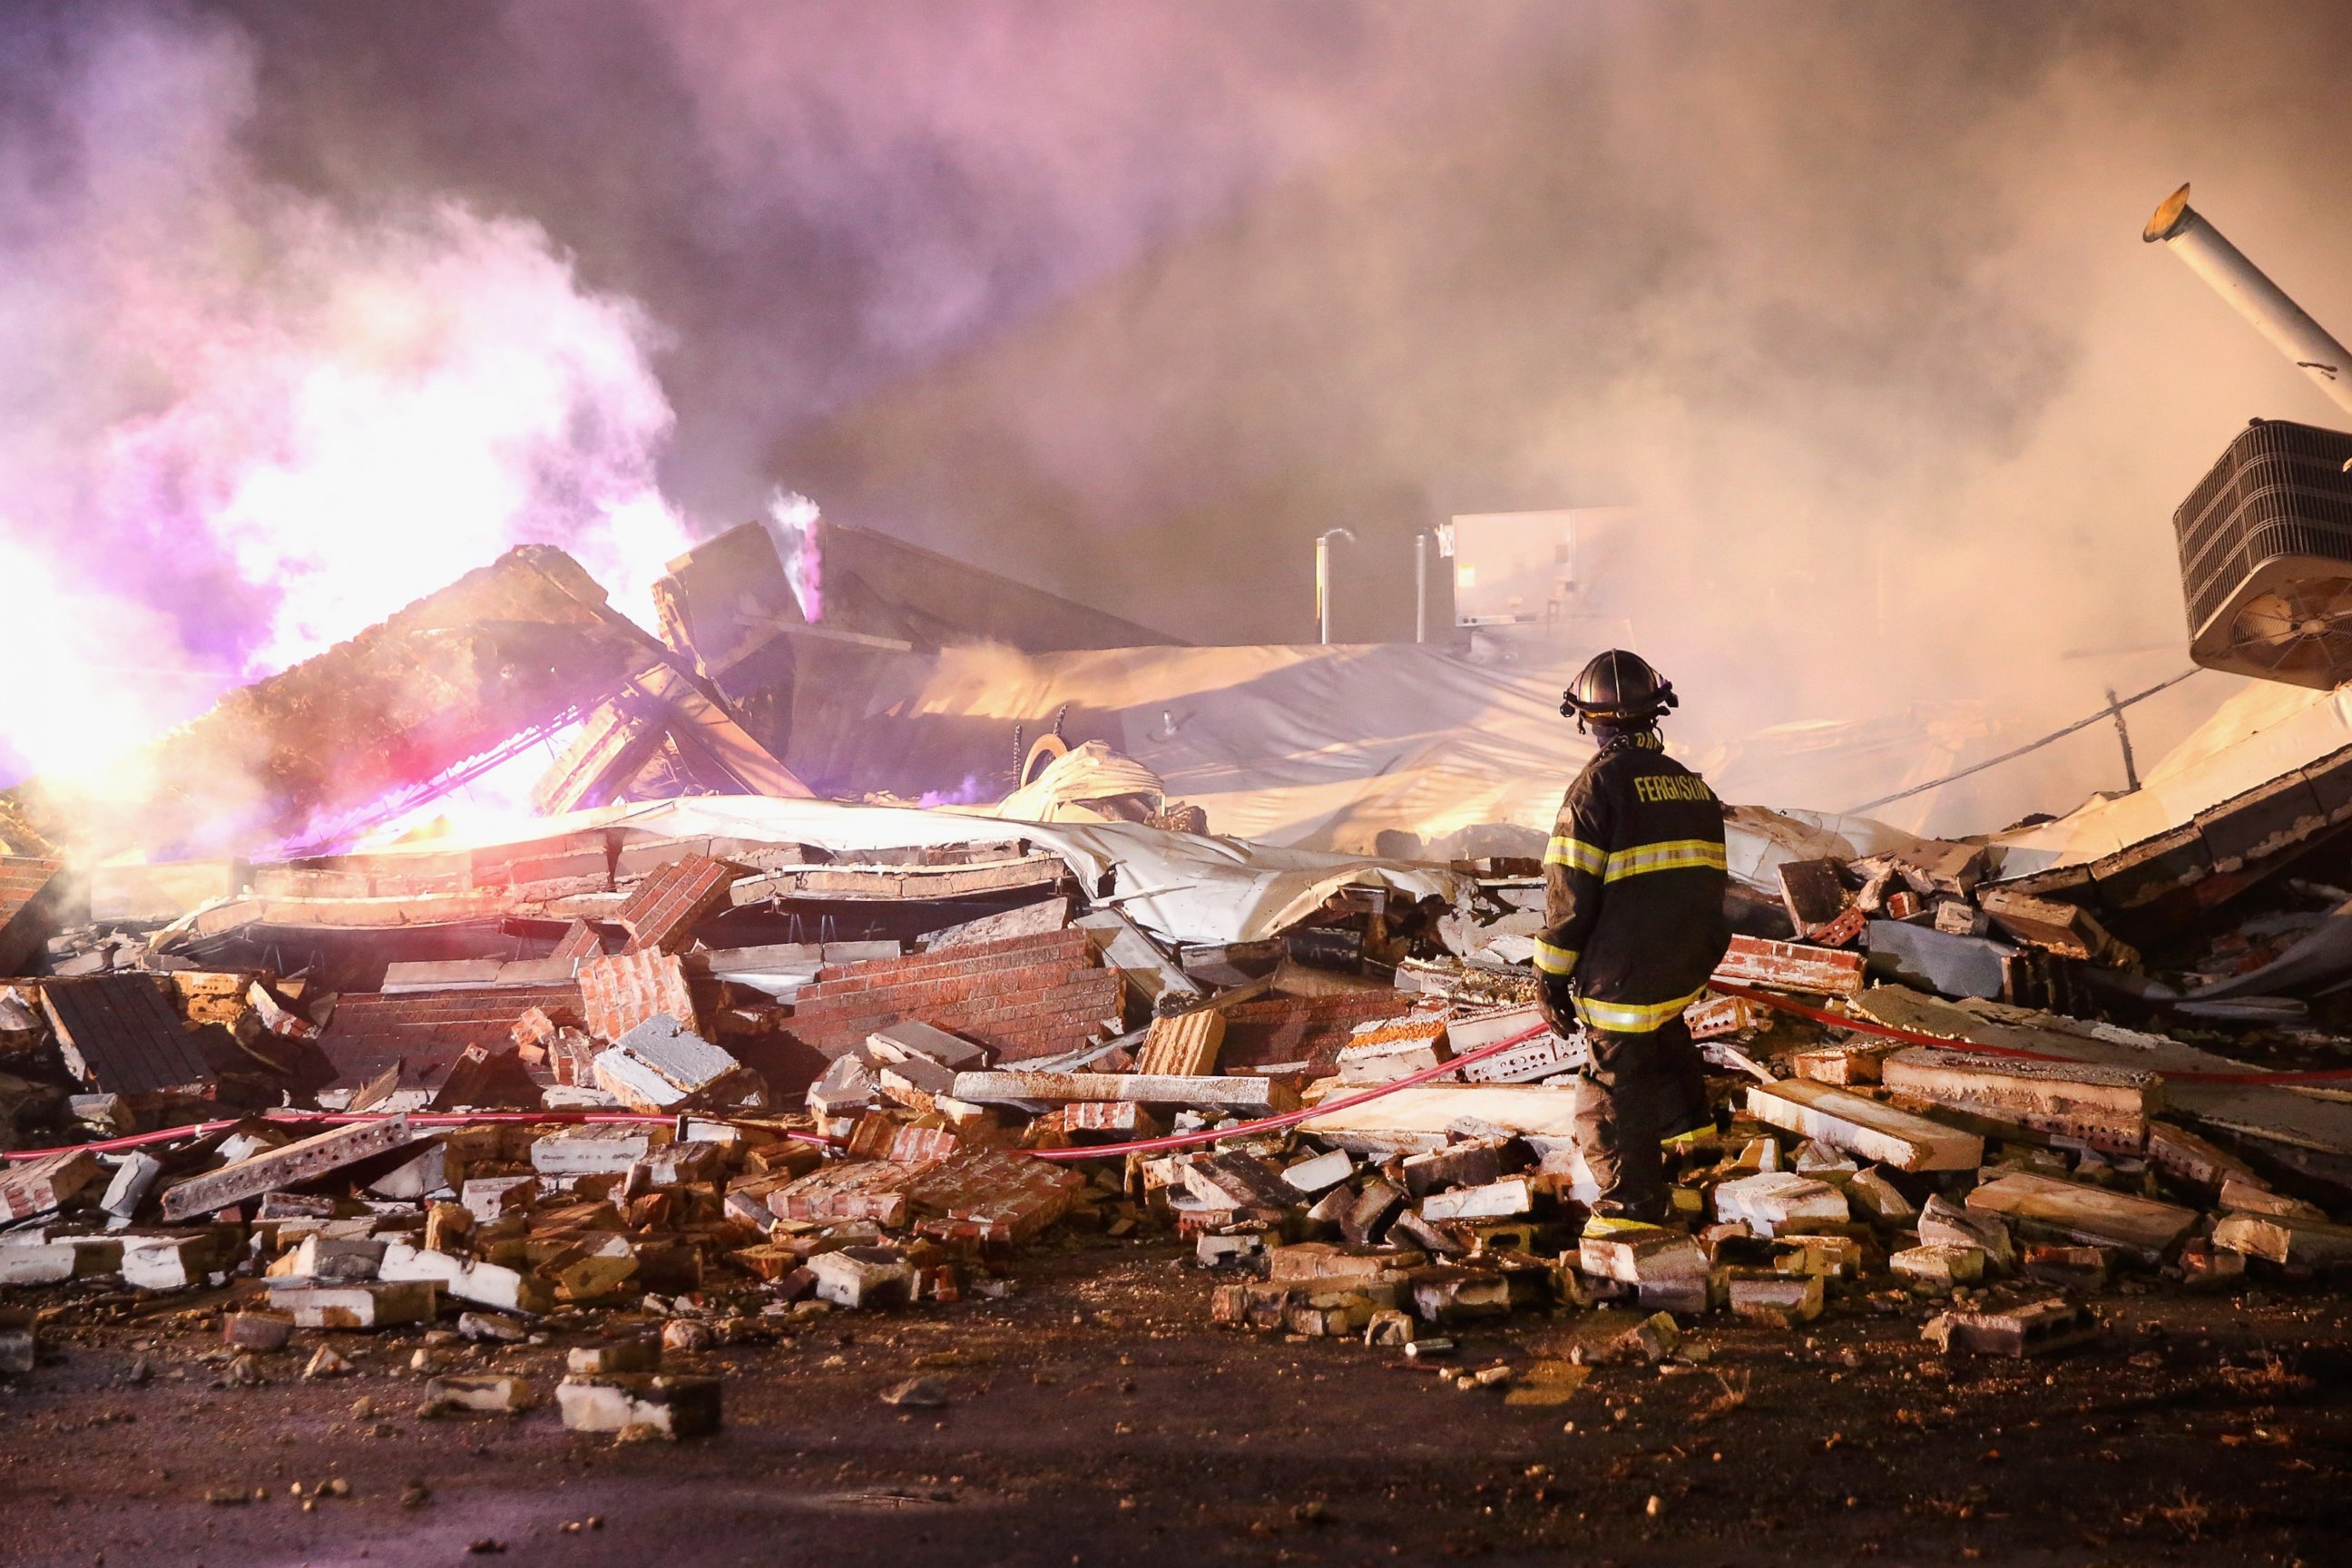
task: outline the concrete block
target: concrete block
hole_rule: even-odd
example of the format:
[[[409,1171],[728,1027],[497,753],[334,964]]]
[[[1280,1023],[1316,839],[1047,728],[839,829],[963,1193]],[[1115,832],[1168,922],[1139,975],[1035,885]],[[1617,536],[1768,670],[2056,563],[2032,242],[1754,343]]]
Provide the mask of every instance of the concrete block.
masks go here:
[[[295,1328],[294,1318],[288,1312],[264,1310],[225,1312],[223,1319],[224,1343],[239,1350],[269,1352],[285,1349]]]
[[[1914,1205],[1878,1171],[1864,1167],[1844,1182],[1843,1192],[1850,1204],[1878,1221],[1898,1225],[1915,1218],[1917,1212]]]
[[[659,1013],[635,1026],[593,1060],[595,1085],[636,1110],[657,1112],[669,1110],[700,1094],[741,1067],[731,1054],[702,1038],[671,1014]]]
[[[1714,1198],[1717,1219],[1744,1222],[1759,1236],[1769,1237],[1779,1235],[1783,1227],[1810,1221],[1843,1222],[1852,1217],[1843,1193],[1830,1184],[1788,1173],[1766,1173],[1725,1183],[1715,1188]]]
[[[1947,1296],[1957,1287],[1976,1285],[1985,1278],[1987,1256],[1979,1247],[1937,1241],[1895,1252],[1889,1258],[1889,1268],[1916,1294],[1930,1296]]]
[[[1433,1194],[1422,1200],[1419,1211],[1423,1219],[1433,1222],[1504,1218],[1532,1212],[1535,1195],[1533,1184],[1527,1177],[1516,1176],[1478,1186],[1464,1187]]]
[[[1743,1319],[1784,1327],[1818,1317],[1823,1306],[1823,1283],[1820,1275],[1734,1275],[1727,1286],[1729,1310]]]
[[[2095,1338],[2102,1327],[2089,1310],[2059,1298],[2000,1311],[1939,1313],[1923,1327],[1922,1338],[1940,1351],[2024,1356],[2063,1351]]]
[[[140,1204],[163,1171],[163,1162],[152,1154],[134,1150],[126,1154],[115,1171],[100,1203],[101,1209],[119,1219],[127,1221],[134,1216]]]
[[[524,1377],[504,1374],[451,1374],[429,1378],[425,1384],[424,1404],[426,1413],[439,1415],[520,1415],[539,1403],[535,1386]]]
[[[1283,1181],[1302,1194],[1318,1194],[1348,1180],[1354,1171],[1354,1158],[1344,1150],[1333,1150],[1295,1163],[1282,1169]]]
[[[620,1373],[653,1373],[659,1369],[662,1352],[661,1340],[647,1333],[607,1340],[593,1345],[572,1347],[567,1352],[567,1371],[573,1375],[591,1378]]]
[[[905,1257],[894,1248],[860,1247],[817,1254],[806,1265],[815,1279],[815,1298],[846,1308],[858,1309],[887,1305],[903,1305],[911,1300],[915,1271]]]
[[[226,1268],[230,1258],[217,1239],[208,1235],[193,1237],[125,1237],[119,1266],[125,1284],[133,1288],[154,1290],[182,1289],[207,1283],[213,1275]]]
[[[429,1281],[451,1297],[505,1311],[535,1314],[551,1310],[556,1301],[546,1282],[511,1268],[482,1260],[464,1260],[448,1254],[425,1250],[397,1240],[388,1243],[377,1276],[383,1280]]]
[[[436,1286],[424,1280],[339,1285],[310,1285],[273,1288],[268,1295],[272,1309],[289,1315],[299,1329],[371,1329],[431,1321],[437,1307]]]
[[[877,1063],[901,1062],[914,1057],[953,1070],[976,1070],[985,1066],[987,1054],[983,1047],[928,1024],[907,1019],[868,1035],[866,1047]]]
[[[564,1427],[573,1431],[609,1433],[623,1436],[656,1436],[676,1439],[702,1436],[718,1430],[721,1424],[721,1384],[718,1377],[684,1374],[610,1374],[593,1378],[567,1377],[556,1391]]]
[[[510,1214],[520,1214],[529,1210],[538,1196],[539,1181],[534,1175],[468,1179],[459,1190],[459,1201],[479,1225],[489,1225]]]
[[[622,1174],[667,1139],[667,1133],[644,1126],[591,1124],[537,1139],[530,1146],[530,1158],[533,1170],[543,1176],[574,1176],[587,1174]]]

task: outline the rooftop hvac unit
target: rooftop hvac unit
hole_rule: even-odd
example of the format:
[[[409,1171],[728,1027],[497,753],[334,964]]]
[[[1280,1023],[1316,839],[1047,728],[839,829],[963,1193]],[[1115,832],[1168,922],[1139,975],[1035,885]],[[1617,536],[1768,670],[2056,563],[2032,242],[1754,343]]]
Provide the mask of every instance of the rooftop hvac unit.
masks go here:
[[[2238,437],[2176,511],[2175,521],[2194,662],[2207,668],[2324,689],[2352,680],[2352,435],[2284,421],[2257,419]]]

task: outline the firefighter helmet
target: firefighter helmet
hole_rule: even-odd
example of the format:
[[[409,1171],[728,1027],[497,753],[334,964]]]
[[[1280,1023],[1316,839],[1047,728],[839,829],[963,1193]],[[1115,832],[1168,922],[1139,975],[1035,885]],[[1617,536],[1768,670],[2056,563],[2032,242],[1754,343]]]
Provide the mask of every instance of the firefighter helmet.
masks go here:
[[[1578,719],[1580,730],[1589,722],[1617,728],[1646,726],[1679,703],[1672,686],[1639,656],[1622,649],[1610,649],[1591,658],[1562,698],[1561,713]]]

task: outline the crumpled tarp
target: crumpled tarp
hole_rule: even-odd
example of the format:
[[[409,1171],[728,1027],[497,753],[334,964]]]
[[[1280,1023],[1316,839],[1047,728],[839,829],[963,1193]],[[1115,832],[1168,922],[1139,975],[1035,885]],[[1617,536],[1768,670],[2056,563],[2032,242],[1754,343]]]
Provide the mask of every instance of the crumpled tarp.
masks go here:
[[[2089,863],[2183,826],[2205,810],[2352,745],[2352,686],[2328,692],[2267,681],[2252,681],[2147,773],[2137,792],[2098,795],[2057,819],[1990,836],[1996,875],[2013,879],[2056,868]]]
[[[854,863],[858,850],[1000,842],[1015,836],[1061,858],[1098,899],[1118,896],[1119,909],[1139,925],[1173,942],[1215,945],[1273,936],[1308,915],[1337,889],[1349,885],[1386,887],[1411,900],[1437,895],[1458,906],[1473,896],[1473,879],[1439,867],[1267,846],[1223,837],[1179,834],[1135,823],[1016,823],[962,812],[751,796],[697,796],[660,802],[622,804],[533,822],[524,842],[602,827],[621,826],[656,837],[735,837],[772,843],[817,845]],[[494,847],[500,839],[441,839],[371,852],[387,854]]]
[[[1069,735],[1100,740],[1162,779],[1169,795],[1204,808],[1212,829],[1264,843],[1438,860],[1541,854],[1563,792],[1594,748],[1559,711],[1560,694],[1593,647],[1540,642],[1484,652],[1430,645],[1154,647],[1032,654],[995,646],[968,646],[877,660],[861,711],[844,723],[797,729],[788,758],[801,776],[840,790],[881,788],[970,802],[1000,773],[1016,724],[1036,729],[1066,712]],[[1664,727],[1669,752],[1698,769],[1726,800],[1844,801],[1943,775],[1972,747],[1998,744],[2003,734],[1962,705],[1927,705],[1871,720],[1758,727],[1734,705],[1708,703],[1694,692]],[[1948,790],[1895,804],[1894,820],[1916,825],[1951,804]]]
[[[982,808],[1005,819],[1045,823],[1129,819],[1124,813],[1099,808],[1103,804],[1128,798],[1141,800],[1145,812],[1160,811],[1166,791],[1160,776],[1098,741],[1089,741],[1052,760],[1034,780],[992,808]]]
[[[2261,967],[2196,988],[2182,999],[2192,1004],[2238,997],[2290,995],[2344,980],[2352,973],[2352,901],[2330,910],[2322,921]]]

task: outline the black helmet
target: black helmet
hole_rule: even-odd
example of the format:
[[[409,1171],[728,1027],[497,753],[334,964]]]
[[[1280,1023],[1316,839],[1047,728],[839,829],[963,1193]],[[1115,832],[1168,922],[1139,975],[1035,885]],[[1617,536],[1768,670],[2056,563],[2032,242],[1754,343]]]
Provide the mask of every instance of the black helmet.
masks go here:
[[[1563,693],[1561,713],[1577,719],[1580,730],[1589,722],[1620,729],[1645,726],[1679,704],[1672,687],[1635,653],[1613,648],[1595,657],[1583,668],[1570,689]]]

